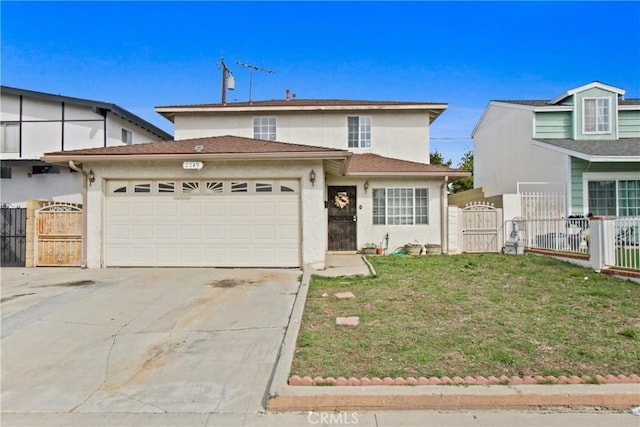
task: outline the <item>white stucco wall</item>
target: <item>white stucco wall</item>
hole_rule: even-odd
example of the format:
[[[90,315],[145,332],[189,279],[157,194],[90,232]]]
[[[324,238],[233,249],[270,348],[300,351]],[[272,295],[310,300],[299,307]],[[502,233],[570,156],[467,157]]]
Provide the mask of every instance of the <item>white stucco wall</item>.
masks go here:
[[[485,187],[489,195],[494,195],[517,192],[517,182],[566,182],[568,164],[564,155],[532,144],[533,128],[533,111],[516,107],[509,107],[498,105],[490,105],[481,123],[474,134],[474,188]]]
[[[357,185],[357,234],[358,250],[367,242],[386,244],[385,235],[389,233],[389,253],[408,243],[417,241],[422,244],[441,244],[441,220],[440,187],[443,180],[378,178],[369,178],[329,177],[326,185]],[[429,189],[429,225],[373,225],[373,211],[372,188],[397,188],[400,187],[417,187]],[[364,186],[365,181],[369,181],[369,190],[365,193]]]
[[[225,135],[232,135],[253,138],[253,117],[276,117],[276,136],[278,141],[308,145],[345,149],[358,153],[367,152],[410,161],[429,162],[429,121],[427,113],[364,111],[359,112],[341,112],[283,113],[231,114],[208,116],[204,113],[180,114],[175,116],[175,140]],[[372,116],[372,145],[370,149],[353,149],[348,147],[347,124],[347,116]]]
[[[26,207],[26,201],[31,199],[40,200],[46,200],[76,203],[82,203],[82,198],[81,193],[82,183],[81,174],[73,172],[66,168],[60,168],[60,174],[34,174],[30,177],[32,167],[20,167],[12,166],[12,179],[0,179],[0,202],[9,204],[14,207]]]
[[[86,163],[85,169],[91,168],[96,176],[96,180],[88,189],[88,213],[87,264],[89,268],[99,268],[103,266],[104,258],[104,242],[105,202],[104,189],[105,181],[109,179],[223,179],[243,178],[248,179],[299,179],[301,186],[300,198],[301,220],[301,264],[323,269],[327,244],[327,231],[324,204],[324,185],[321,161],[294,161],[250,162],[204,162],[204,168],[199,171],[182,169],[182,160],[167,162],[136,162],[135,166],[132,162],[94,163]],[[318,173],[314,187],[310,182],[308,175],[312,168]]]

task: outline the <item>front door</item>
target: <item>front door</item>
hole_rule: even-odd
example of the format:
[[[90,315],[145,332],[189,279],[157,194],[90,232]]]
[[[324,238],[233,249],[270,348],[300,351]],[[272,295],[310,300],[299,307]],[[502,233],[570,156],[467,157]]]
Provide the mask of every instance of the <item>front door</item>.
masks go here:
[[[356,186],[328,186],[328,247],[329,251],[353,251],[357,250],[357,211]]]

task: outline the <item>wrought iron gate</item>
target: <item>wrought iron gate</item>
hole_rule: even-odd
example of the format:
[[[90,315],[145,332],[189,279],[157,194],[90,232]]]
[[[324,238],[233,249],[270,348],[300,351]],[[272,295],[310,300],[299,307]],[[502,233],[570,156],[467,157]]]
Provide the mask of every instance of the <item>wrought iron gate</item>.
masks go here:
[[[66,203],[53,203],[38,210],[36,214],[37,236],[37,266],[80,266],[82,261],[82,208],[78,205]]]
[[[502,210],[481,202],[468,204],[462,211],[462,251],[474,253],[487,252],[500,252],[502,245],[501,238]]]
[[[1,246],[0,266],[25,266],[26,252],[26,208],[21,208],[1,207],[0,210],[2,218],[2,222],[0,224]]]

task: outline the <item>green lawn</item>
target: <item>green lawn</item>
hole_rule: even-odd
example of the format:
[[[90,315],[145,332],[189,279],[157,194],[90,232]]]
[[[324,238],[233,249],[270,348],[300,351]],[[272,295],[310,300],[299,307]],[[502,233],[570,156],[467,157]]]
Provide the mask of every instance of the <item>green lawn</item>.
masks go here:
[[[395,377],[535,375],[573,375],[640,374],[640,285],[546,257],[532,255],[510,256],[489,254],[473,255],[453,256],[369,257],[379,276],[375,277],[334,278],[312,277],[291,374],[315,377]],[[359,316],[360,326],[335,326],[335,318],[340,316]],[[347,291],[353,292],[356,298],[339,300],[333,294]]]

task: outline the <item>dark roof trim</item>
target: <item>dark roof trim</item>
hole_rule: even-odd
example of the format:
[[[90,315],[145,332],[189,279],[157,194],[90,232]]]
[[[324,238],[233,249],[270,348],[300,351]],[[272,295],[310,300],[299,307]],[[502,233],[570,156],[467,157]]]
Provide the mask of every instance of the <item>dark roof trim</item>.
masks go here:
[[[3,94],[7,94],[19,96],[25,96],[38,99],[55,102],[61,102],[90,107],[107,111],[127,121],[148,131],[165,140],[173,139],[172,135],[129,111],[115,104],[87,99],[64,96],[5,86],[0,86],[0,90]]]

